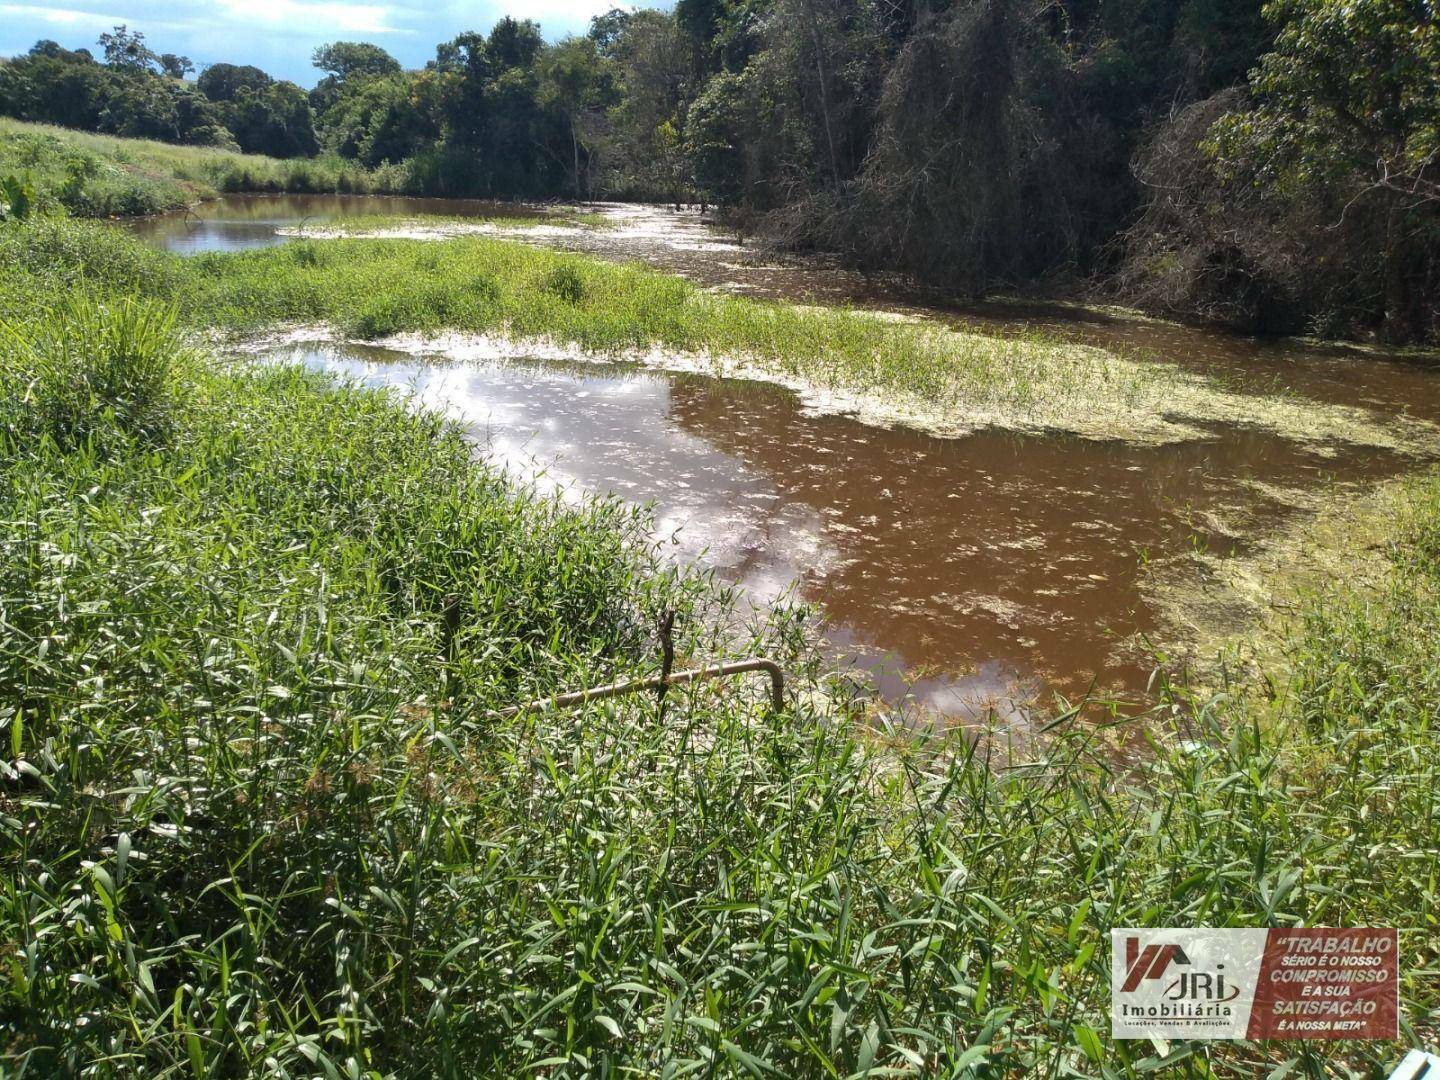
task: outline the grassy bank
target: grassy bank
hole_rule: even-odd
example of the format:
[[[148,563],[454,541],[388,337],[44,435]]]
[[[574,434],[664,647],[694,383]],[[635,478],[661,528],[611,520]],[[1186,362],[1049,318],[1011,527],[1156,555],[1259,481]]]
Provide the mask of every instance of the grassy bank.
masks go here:
[[[448,333],[503,339],[501,346],[523,355],[554,347],[599,358],[625,356],[656,365],[765,378],[791,385],[822,407],[851,409],[871,420],[957,434],[987,426],[1072,432],[1090,437],[1152,442],[1209,436],[1205,422],[1256,424],[1303,441],[1347,440],[1391,449],[1435,444],[1435,428],[1399,418],[1383,422],[1368,410],[1232,392],[1168,364],[1145,363],[1038,335],[1004,338],[894,321],[861,312],[808,308],[704,292],[682,279],[633,265],[617,265],[483,236],[442,241],[355,239],[314,240],[234,254],[169,259],[73,222],[41,222],[20,243],[12,237],[0,254],[61,285],[84,278],[103,290],[107,273],[144,276],[152,293],[175,301],[194,324],[251,333],[283,324],[326,324],[342,334],[368,339]]]
[[[156,141],[108,136],[0,118],[0,177],[14,175],[32,182],[42,211],[62,208],[77,217],[135,216],[179,209],[223,192],[374,193],[399,191],[404,178],[389,170],[370,171],[342,159],[330,157],[285,160],[201,147],[180,146]]]
[[[1241,687],[1199,702],[1177,692],[1128,727],[1152,735],[1152,754],[1123,762],[1111,747],[1122,731],[1057,724],[1038,759],[1014,762],[993,744],[873,727],[818,694],[800,617],[783,611],[738,642],[719,633],[727,598],[707,583],[660,568],[631,515],[610,502],[571,508],[515,488],[474,457],[456,429],[393,398],[292,370],[230,367],[195,349],[168,308],[219,297],[222,324],[255,326],[282,294],[312,308],[325,298],[265,284],[281,264],[248,258],[181,263],[91,231],[35,226],[0,234],[13,268],[0,287],[9,321],[0,352],[0,1059],[8,1075],[282,1075],[1145,1076],[1372,1075],[1399,1056],[1389,1045],[1156,1046],[1109,1041],[1107,929],[1123,925],[1400,925],[1406,1044],[1435,1038],[1440,688],[1440,484],[1416,485],[1395,525],[1394,576],[1375,592],[1311,597],[1275,701]],[[490,711],[531,694],[655,671],[653,617],[678,608],[682,657],[766,649],[786,660],[793,694],[783,715],[767,713],[760,688],[737,683],[673,693],[664,716],[648,696],[508,720]]]

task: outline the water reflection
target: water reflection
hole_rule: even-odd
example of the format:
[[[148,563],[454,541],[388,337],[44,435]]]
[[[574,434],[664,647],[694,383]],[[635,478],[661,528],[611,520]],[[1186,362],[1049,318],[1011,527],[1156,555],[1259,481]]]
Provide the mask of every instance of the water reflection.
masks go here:
[[[387,351],[306,347],[286,356],[374,384],[407,387],[425,404],[449,411],[505,468],[577,499],[582,492],[608,492],[655,505],[656,530],[677,558],[704,561],[760,602],[794,588],[824,609],[835,653],[858,658],[892,698],[906,691],[940,712],[967,714],[1053,690],[1076,696],[1093,685],[1132,696],[1143,690],[1151,667],[1139,638],[1155,628],[1156,617],[1138,585],[1142,560],[1183,552],[1191,544],[1225,551],[1245,544],[1212,523],[1242,517],[1256,527],[1279,523],[1292,511],[1246,482],[1291,487],[1388,475],[1406,463],[1382,452],[1345,449],[1330,457],[1260,432],[1228,430],[1221,439],[1156,448],[985,432],[955,441],[868,427],[842,416],[809,416],[785,390],[761,384],[550,362],[431,365]]]
[[[954,441],[864,427],[846,418],[807,416],[787,392],[758,384],[555,364],[427,366],[408,356],[376,350],[301,350],[296,358],[380,384],[411,386],[423,402],[459,417],[504,467],[569,493],[610,492],[656,506],[657,530],[678,558],[704,560],[762,602],[794,587],[828,614],[834,650],[860,659],[892,697],[907,691],[938,711],[961,714],[1052,690],[1074,695],[1092,686],[1136,694],[1149,678],[1143,638],[1157,628],[1157,614],[1138,587],[1144,560],[1174,557],[1189,547],[1244,551],[1249,537],[1281,524],[1294,510],[1265,491],[1378,478],[1416,467],[1416,462],[1354,447],[1306,448],[1255,430],[1217,429],[1212,440],[1155,448],[987,431]],[[609,205],[613,229],[514,230],[512,238],[616,260],[639,260],[711,287],[769,298],[878,307],[991,334],[1042,333],[1197,369],[1243,392],[1276,393],[1440,421],[1435,372],[1426,363],[1352,348],[1254,340],[1076,307],[1009,302],[952,303],[818,259],[778,257],[712,228],[698,215],[656,207]],[[508,204],[357,196],[234,196],[201,207],[202,220],[172,214],[130,226],[160,246],[179,251],[220,250],[276,243],[278,228],[356,215],[532,216],[543,211]]]
[[[519,204],[484,200],[338,195],[229,195],[199,204],[194,210],[157,215],[127,222],[122,225],[149,244],[182,254],[274,246],[290,239],[278,231],[284,228],[304,228],[347,217],[378,215],[402,217],[431,214],[464,217],[530,219],[544,216],[544,210]]]

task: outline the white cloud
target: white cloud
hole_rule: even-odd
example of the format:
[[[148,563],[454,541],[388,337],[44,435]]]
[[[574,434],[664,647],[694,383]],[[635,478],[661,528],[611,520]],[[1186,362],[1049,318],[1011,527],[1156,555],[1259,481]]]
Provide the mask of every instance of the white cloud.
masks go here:
[[[80,28],[90,26],[108,29],[114,25],[136,22],[124,16],[53,7],[43,7],[36,5],[0,4],[0,14],[20,18],[37,19],[56,26]]]
[[[428,14],[439,17],[448,24],[486,31],[502,17],[509,16],[518,20],[531,19],[541,23],[547,39],[554,39],[568,32],[584,32],[591,18],[617,7],[628,9],[660,3],[669,4],[670,0],[608,0],[490,0],[478,4],[471,0],[448,0],[444,3],[427,5]]]
[[[381,34],[398,32],[390,23],[389,18],[394,9],[387,5],[332,2],[307,2],[303,0],[221,0],[220,5],[230,17],[249,25],[282,26],[295,29],[314,28],[355,33]]]
[[[495,19],[508,15],[517,19],[532,19],[540,23],[548,31],[553,23],[556,27],[568,24],[587,24],[591,17],[607,12],[613,8],[629,6],[619,0],[500,0],[494,5]]]

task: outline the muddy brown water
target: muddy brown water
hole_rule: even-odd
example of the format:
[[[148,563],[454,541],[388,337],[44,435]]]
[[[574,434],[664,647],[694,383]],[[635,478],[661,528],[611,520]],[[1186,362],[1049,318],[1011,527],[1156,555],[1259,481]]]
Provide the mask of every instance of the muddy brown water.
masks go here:
[[[414,393],[420,402],[450,411],[506,469],[572,495],[609,492],[654,506],[656,533],[673,556],[709,565],[759,603],[794,590],[822,610],[835,658],[857,661],[890,700],[906,696],[926,708],[962,717],[993,710],[1023,724],[1029,702],[1095,690],[1141,701],[1154,664],[1147,642],[1163,630],[1158,605],[1144,587],[1147,564],[1182,561],[1188,551],[1243,555],[1301,513],[1281,489],[1340,493],[1423,466],[1415,458],[1342,444],[1306,446],[1257,430],[1216,426],[1209,438],[1159,447],[988,431],[953,440],[864,425],[846,416],[812,416],[789,391],[765,384],[602,365],[533,360],[467,364],[361,346],[303,345],[281,351],[281,358]],[[649,207],[610,207],[616,229],[514,229],[513,237],[613,259],[637,259],[712,287],[793,301],[881,307],[1001,334],[1043,330],[1061,337],[1197,368],[1241,389],[1440,419],[1440,378],[1425,364],[1355,349],[1266,342],[1065,306],[1024,304],[924,305],[871,280],[819,263],[760,255],[692,215]],[[355,198],[322,203],[299,197],[264,202],[227,200],[220,218],[241,204],[267,224],[269,240],[231,236],[230,248],[276,242],[278,227],[318,215],[465,213],[452,202]],[[186,243],[151,225],[154,241],[172,249]],[[497,217],[491,204],[471,204],[476,216]]]
[[[277,357],[405,391],[461,420],[493,459],[514,473],[567,493],[607,492],[654,505],[656,535],[674,557],[702,562],[741,586],[753,603],[779,597],[792,587],[824,611],[836,659],[859,662],[891,701],[906,694],[929,710],[965,717],[993,710],[1018,721],[1026,704],[1056,691],[1074,698],[1091,688],[1139,701],[1153,666],[1143,637],[1156,629],[1156,617],[1139,585],[1144,563],[1198,546],[1225,552],[1245,545],[1205,527],[1205,513],[1242,514],[1276,526],[1295,510],[1248,487],[1249,478],[1292,487],[1392,474],[1398,462],[1379,451],[1325,456],[1264,433],[1231,431],[1211,441],[1153,447],[987,432],[961,439],[937,439],[905,430],[869,428],[845,417],[809,415],[790,392],[767,384],[554,361],[514,361],[459,365],[371,347],[305,345],[281,352]]]

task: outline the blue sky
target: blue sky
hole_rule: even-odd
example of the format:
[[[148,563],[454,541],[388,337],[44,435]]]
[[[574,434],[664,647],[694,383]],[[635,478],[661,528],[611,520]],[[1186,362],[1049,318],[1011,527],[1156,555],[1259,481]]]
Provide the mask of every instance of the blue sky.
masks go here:
[[[417,67],[433,57],[436,44],[466,30],[486,31],[504,15],[538,20],[550,40],[586,30],[590,18],[615,6],[632,6],[615,0],[443,0],[439,3],[323,0],[61,0],[57,3],[11,3],[0,0],[0,57],[27,51],[38,39],[53,39],[68,48],[95,48],[97,36],[120,22],[143,33],[154,50],[189,56],[198,68],[217,61],[256,65],[275,75],[311,87],[319,75],[308,62],[314,47],[334,40],[362,40],[382,46],[408,67]],[[657,1],[639,6],[670,6]]]

